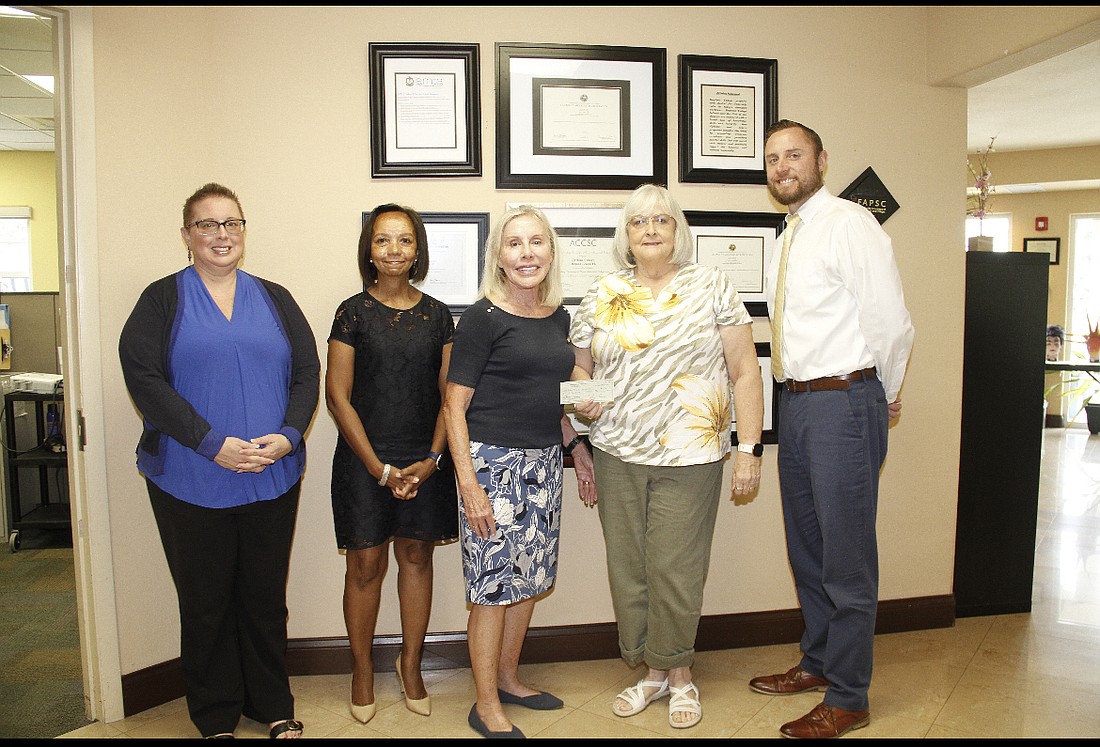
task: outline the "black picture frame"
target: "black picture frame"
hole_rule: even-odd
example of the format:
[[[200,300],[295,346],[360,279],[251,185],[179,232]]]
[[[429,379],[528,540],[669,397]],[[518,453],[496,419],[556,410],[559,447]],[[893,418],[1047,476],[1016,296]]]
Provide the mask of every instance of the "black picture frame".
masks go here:
[[[764,277],[779,237],[784,229],[786,213],[684,210],[695,244],[695,262],[720,266],[730,274],[740,296],[751,316],[769,318],[764,281]],[[749,250],[743,262],[731,257],[728,261],[720,262],[708,261],[708,245],[714,242],[723,243],[728,238],[743,239],[755,248]]]
[[[1047,253],[1050,258],[1049,265],[1058,265],[1060,261],[1060,237],[1036,237],[1023,239],[1023,251],[1035,253]]]
[[[667,184],[666,49],[660,48],[585,45],[509,43],[496,42],[496,188],[631,190],[645,183]]]
[[[482,175],[480,91],[480,53],[478,44],[450,43],[391,43],[371,42],[369,46],[371,174],[373,178],[400,177],[458,177]],[[423,120],[418,127],[411,126],[417,115]]]
[[[420,212],[428,237],[430,262],[428,276],[415,287],[449,306],[453,314],[459,315],[477,300],[483,273],[485,245],[488,236],[490,221],[489,213],[469,212]],[[371,211],[364,211],[361,216],[364,225]]]
[[[771,342],[755,342],[756,351],[760,366],[764,398],[764,406],[762,430],[760,442],[766,444],[778,444],[778,420],[780,389],[780,384],[773,377],[771,371]],[[736,417],[731,401],[731,429],[732,441],[735,446],[738,442],[736,428]]]
[[[763,148],[765,131],[778,120],[778,63],[776,59],[695,55],[678,55],[679,88],[678,107],[680,135],[679,176],[681,182],[739,184],[766,184]]]

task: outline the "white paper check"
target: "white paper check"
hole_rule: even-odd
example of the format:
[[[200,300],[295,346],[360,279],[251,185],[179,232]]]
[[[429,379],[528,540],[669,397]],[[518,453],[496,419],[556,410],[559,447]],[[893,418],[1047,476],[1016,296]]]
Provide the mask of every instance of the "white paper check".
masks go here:
[[[560,383],[560,404],[574,404],[589,400],[606,403],[614,401],[614,386],[612,380],[602,379],[600,380],[588,380],[566,381]]]

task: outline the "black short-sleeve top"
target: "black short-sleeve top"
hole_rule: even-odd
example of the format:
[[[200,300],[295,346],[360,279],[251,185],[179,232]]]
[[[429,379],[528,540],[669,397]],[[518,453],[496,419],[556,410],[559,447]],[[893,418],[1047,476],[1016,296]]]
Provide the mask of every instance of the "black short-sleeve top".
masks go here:
[[[561,442],[560,382],[569,380],[576,360],[567,339],[570,316],[563,306],[546,318],[517,317],[482,297],[463,313],[455,331],[448,380],[475,390],[466,415],[467,424],[471,441],[516,448],[545,448]]]

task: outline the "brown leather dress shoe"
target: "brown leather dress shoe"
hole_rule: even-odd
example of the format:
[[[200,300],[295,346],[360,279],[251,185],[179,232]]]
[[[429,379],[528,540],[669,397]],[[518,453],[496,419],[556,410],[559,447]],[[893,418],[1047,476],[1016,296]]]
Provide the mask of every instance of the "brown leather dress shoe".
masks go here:
[[[750,680],[749,687],[756,692],[769,695],[787,695],[810,691],[827,689],[828,683],[826,679],[811,675],[797,665],[785,673],[754,678]]]
[[[849,711],[821,703],[800,719],[784,724],[780,729],[782,736],[789,738],[832,738],[839,737],[851,730],[866,727],[870,722],[869,711]]]

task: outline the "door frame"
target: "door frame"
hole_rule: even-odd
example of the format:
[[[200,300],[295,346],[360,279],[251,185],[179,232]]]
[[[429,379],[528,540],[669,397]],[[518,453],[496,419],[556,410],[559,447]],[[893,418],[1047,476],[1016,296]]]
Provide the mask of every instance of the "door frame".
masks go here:
[[[53,20],[54,55],[57,74],[55,101],[55,145],[57,176],[58,233],[61,268],[60,286],[64,323],[62,368],[67,408],[74,416],[65,419],[68,460],[78,622],[86,716],[106,723],[124,718],[107,480],[99,317],[100,296],[98,270],[93,43],[93,6],[27,6],[30,11]]]

